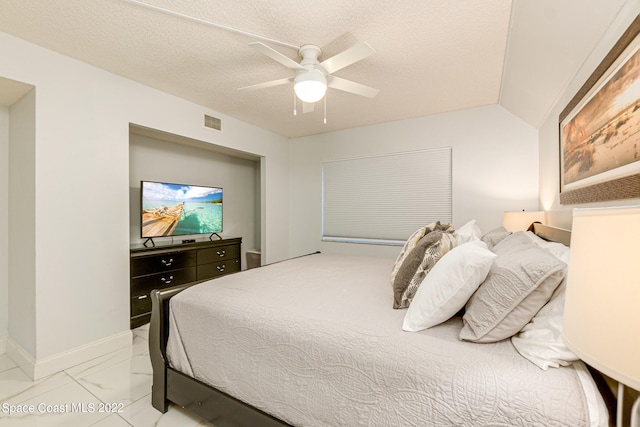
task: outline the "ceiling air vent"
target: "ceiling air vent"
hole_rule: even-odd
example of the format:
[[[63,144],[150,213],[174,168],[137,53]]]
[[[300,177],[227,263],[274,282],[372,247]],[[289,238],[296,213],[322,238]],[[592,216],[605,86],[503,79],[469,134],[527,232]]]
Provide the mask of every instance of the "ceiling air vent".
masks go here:
[[[221,119],[204,114],[204,126],[213,129],[220,131],[221,131],[222,122]]]

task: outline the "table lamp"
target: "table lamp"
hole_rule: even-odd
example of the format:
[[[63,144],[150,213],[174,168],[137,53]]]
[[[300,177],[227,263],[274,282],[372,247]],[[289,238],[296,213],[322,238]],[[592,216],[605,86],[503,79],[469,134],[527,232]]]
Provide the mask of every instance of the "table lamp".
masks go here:
[[[566,344],[585,362],[611,378],[636,390],[640,390],[640,206],[588,209],[575,209],[573,213],[573,223],[565,305],[563,333]],[[631,427],[640,427],[640,397],[632,407]],[[622,406],[621,392],[618,396],[618,426],[621,422]]]
[[[503,226],[506,230],[511,232],[522,231],[526,231],[533,222],[539,222],[544,223],[545,217],[544,211],[526,211],[505,211],[503,217]]]

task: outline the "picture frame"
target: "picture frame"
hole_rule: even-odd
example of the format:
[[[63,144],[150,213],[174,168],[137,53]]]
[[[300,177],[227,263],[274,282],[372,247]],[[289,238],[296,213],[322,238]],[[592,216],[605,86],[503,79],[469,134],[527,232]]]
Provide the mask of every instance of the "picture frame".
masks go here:
[[[640,197],[640,15],[638,15],[589,78],[572,99],[559,116],[560,158],[560,204],[575,204]]]

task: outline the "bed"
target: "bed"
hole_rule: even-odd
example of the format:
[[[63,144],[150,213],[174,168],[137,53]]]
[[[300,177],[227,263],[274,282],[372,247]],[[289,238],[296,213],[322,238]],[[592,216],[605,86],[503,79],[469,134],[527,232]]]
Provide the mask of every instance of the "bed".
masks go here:
[[[461,339],[461,334],[475,321],[458,313],[437,324],[412,332],[406,326],[409,310],[392,308],[394,291],[388,280],[399,260],[316,253],[190,286],[152,292],[150,351],[153,368],[152,404],[163,413],[171,401],[220,426],[344,425],[393,426],[403,425],[608,426],[606,402],[583,362],[569,360],[560,367],[543,366],[525,357],[511,338],[482,342],[484,338]],[[544,227],[535,233],[567,244],[570,236],[565,231]],[[435,267],[426,277],[437,276]],[[453,255],[436,262],[442,265]]]

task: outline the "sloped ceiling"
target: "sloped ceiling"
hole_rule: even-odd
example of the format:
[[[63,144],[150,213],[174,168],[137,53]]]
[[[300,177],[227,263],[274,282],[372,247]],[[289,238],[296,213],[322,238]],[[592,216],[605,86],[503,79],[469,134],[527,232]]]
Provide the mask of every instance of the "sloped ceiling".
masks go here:
[[[0,0],[0,30],[44,47],[282,135],[291,138],[498,103],[537,128],[554,102],[626,0],[436,0],[414,1],[390,0],[324,0],[237,1],[209,0],[175,2],[170,0]],[[253,91],[240,91],[236,88],[294,75],[292,71],[247,46],[249,42],[272,39],[264,43],[298,62],[296,45],[313,44],[322,47],[321,61],[366,40],[377,53],[339,71],[335,75],[381,89],[373,100],[330,88],[326,100],[327,123],[323,124],[324,104],[319,102],[312,113],[293,115],[294,98],[292,84]],[[243,32],[220,29],[223,25]]]
[[[596,1],[592,0],[517,0],[513,9],[499,103],[516,115],[535,127],[539,127],[560,95],[575,75],[622,7],[625,2],[621,0]]]

